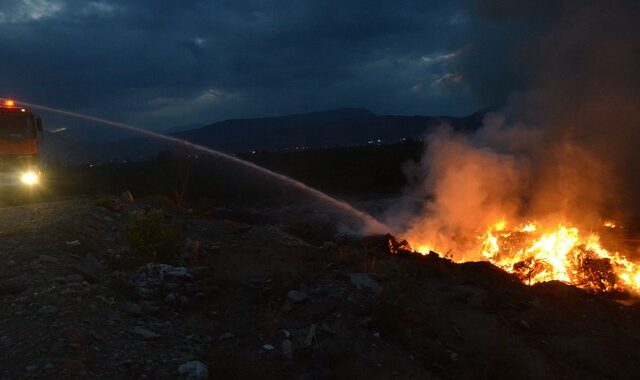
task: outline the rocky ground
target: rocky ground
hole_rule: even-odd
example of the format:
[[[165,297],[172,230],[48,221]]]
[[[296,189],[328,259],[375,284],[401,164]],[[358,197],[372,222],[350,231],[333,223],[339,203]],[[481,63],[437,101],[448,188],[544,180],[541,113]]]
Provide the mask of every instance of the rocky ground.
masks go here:
[[[388,253],[386,237],[355,239],[342,238],[320,243],[301,233],[297,237],[283,231],[295,230],[258,221],[232,221],[231,212],[199,214],[157,201],[130,202],[125,198],[101,197],[0,208],[0,379],[45,378],[129,379],[284,378],[313,379],[338,378],[635,378],[640,368],[640,310],[629,298],[625,304],[557,283],[528,287],[487,263],[454,264],[438,257]],[[181,243],[174,256],[148,257],[138,248],[131,247],[132,220],[157,206],[165,208],[162,223],[178,230]]]

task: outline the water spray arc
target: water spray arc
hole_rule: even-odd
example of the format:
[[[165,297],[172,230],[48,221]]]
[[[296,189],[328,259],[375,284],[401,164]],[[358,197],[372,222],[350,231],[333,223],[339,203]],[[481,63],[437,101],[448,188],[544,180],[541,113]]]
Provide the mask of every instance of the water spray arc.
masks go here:
[[[182,145],[194,150],[244,166],[262,173],[303,191],[321,200],[334,207],[360,219],[365,223],[365,231],[368,233],[386,233],[390,231],[390,228],[377,220],[372,216],[362,211],[357,209],[345,202],[332,197],[327,194],[296,180],[279,173],[270,170],[253,163],[182,139],[143,129],[126,124],[92,116],[74,112],[62,110],[26,102],[19,101],[17,102],[31,108],[86,120],[122,129],[131,131],[138,134],[147,136]]]

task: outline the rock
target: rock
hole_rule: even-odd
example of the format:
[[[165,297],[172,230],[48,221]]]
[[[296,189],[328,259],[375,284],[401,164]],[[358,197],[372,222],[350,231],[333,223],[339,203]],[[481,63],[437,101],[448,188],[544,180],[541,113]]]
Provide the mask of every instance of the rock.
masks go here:
[[[134,316],[140,316],[143,314],[141,306],[135,303],[131,303],[127,302],[123,307],[123,311],[128,314]]]
[[[81,242],[78,240],[75,240],[71,241],[67,241],[66,244],[69,247],[76,247],[81,245]]]
[[[115,299],[112,297],[105,297],[101,295],[97,295],[96,298],[98,300],[109,306],[111,306],[115,303]]]
[[[301,303],[308,299],[308,295],[305,293],[301,291],[295,290],[290,290],[287,294],[288,299],[295,303]]]
[[[334,335],[337,333],[335,329],[330,326],[327,322],[322,322],[321,327],[322,331],[328,333],[332,335]]]
[[[179,302],[181,306],[188,306],[190,302],[189,303],[189,299],[186,296],[182,295],[179,298]]]
[[[161,308],[155,302],[146,300],[139,302],[143,312],[149,315],[155,315],[159,312]]]
[[[13,344],[13,339],[10,337],[6,335],[2,335],[4,336],[0,336],[0,348],[4,347],[8,347]]]
[[[141,327],[137,327],[134,329],[134,333],[140,336],[144,339],[149,340],[155,339],[160,337],[160,335],[150,330]]]
[[[266,344],[261,347],[267,351],[272,351],[274,348],[274,346],[270,344]]]
[[[293,350],[292,343],[290,339],[284,339],[282,343],[282,351],[284,359],[288,362],[292,362],[293,360]]]
[[[488,291],[482,287],[468,284],[463,285],[458,285],[451,287],[451,293],[452,299],[465,303],[471,306],[482,308],[487,306],[489,303],[491,298]]]
[[[167,265],[165,269],[165,275],[170,277],[181,278],[188,278],[190,279],[194,277],[191,275],[186,267],[172,267]]]
[[[172,304],[175,304],[177,299],[175,293],[169,293],[165,298],[165,302]]]
[[[55,314],[59,311],[58,310],[55,306],[50,305],[46,305],[39,309],[37,312],[42,315],[48,315]]]
[[[221,340],[230,339],[234,338],[236,336],[233,333],[227,332],[223,334],[220,337]]]
[[[188,271],[186,267],[175,267],[165,264],[149,263],[138,269],[137,274],[132,280],[136,288],[138,295],[144,298],[148,298],[156,295],[162,288],[165,291],[175,291],[178,283],[185,283],[193,280],[193,276]]]
[[[38,259],[40,262],[47,263],[51,263],[51,264],[59,262],[58,261],[58,259],[54,257],[47,255],[39,255]]]
[[[188,380],[207,380],[209,377],[208,369],[206,365],[199,361],[191,361],[181,364],[178,368],[178,372],[181,378]]]
[[[98,274],[104,270],[104,267],[96,261],[90,261],[82,265],[76,265],[72,267],[73,270],[84,277],[87,280],[93,282],[98,282],[99,278]],[[91,257],[88,254],[87,257]]]
[[[317,329],[317,325],[313,323],[310,327],[307,335],[304,342],[305,347],[310,347],[315,340],[316,339]]]
[[[378,295],[383,291],[379,284],[374,280],[366,273],[352,273],[348,276],[350,277],[350,282],[359,289],[366,289],[371,290],[374,294]]]
[[[131,204],[135,204],[135,201],[133,196],[131,192],[127,190],[121,194],[121,200],[127,203]]]

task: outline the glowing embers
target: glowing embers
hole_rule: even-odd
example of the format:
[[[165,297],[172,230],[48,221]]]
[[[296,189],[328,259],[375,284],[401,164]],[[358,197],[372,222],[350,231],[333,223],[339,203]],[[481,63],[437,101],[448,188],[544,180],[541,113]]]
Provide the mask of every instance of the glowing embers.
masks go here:
[[[504,220],[489,227],[485,233],[480,236],[482,256],[490,262],[508,272],[515,274],[526,284],[533,284],[546,281],[557,280],[596,292],[615,291],[630,291],[636,293],[640,291],[640,267],[616,252],[610,252],[601,246],[599,235],[592,233],[584,235],[577,228],[560,223],[551,228],[544,227],[536,223],[530,223],[510,228]]]
[[[397,241],[395,237],[390,234],[386,234],[385,237],[387,241],[388,249],[391,254],[402,254],[413,253],[415,252],[406,240]]]

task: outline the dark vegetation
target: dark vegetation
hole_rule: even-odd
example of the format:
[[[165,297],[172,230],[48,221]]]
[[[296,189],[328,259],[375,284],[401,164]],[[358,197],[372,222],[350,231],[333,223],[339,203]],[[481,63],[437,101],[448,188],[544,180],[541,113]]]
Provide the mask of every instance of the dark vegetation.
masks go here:
[[[140,213],[131,217],[128,226],[127,233],[128,245],[132,249],[133,253],[132,257],[136,259],[138,266],[148,262],[152,262],[175,263],[178,254],[183,244],[180,228],[165,221],[164,214],[161,209]]]
[[[189,207],[235,203],[250,204],[289,201],[303,195],[278,181],[239,165],[204,155],[199,152],[173,152],[165,151],[152,160],[136,162],[121,162],[96,165],[70,166],[51,166],[47,172],[47,182],[41,193],[41,197],[64,197],[81,195],[116,194],[129,190],[138,197],[158,194],[170,198],[178,204]],[[422,142],[410,140],[403,143],[322,149],[266,151],[239,153],[237,157],[250,161],[303,182],[330,194],[344,197],[355,196],[397,195],[405,185],[403,166],[406,162],[419,159],[423,148]]]

